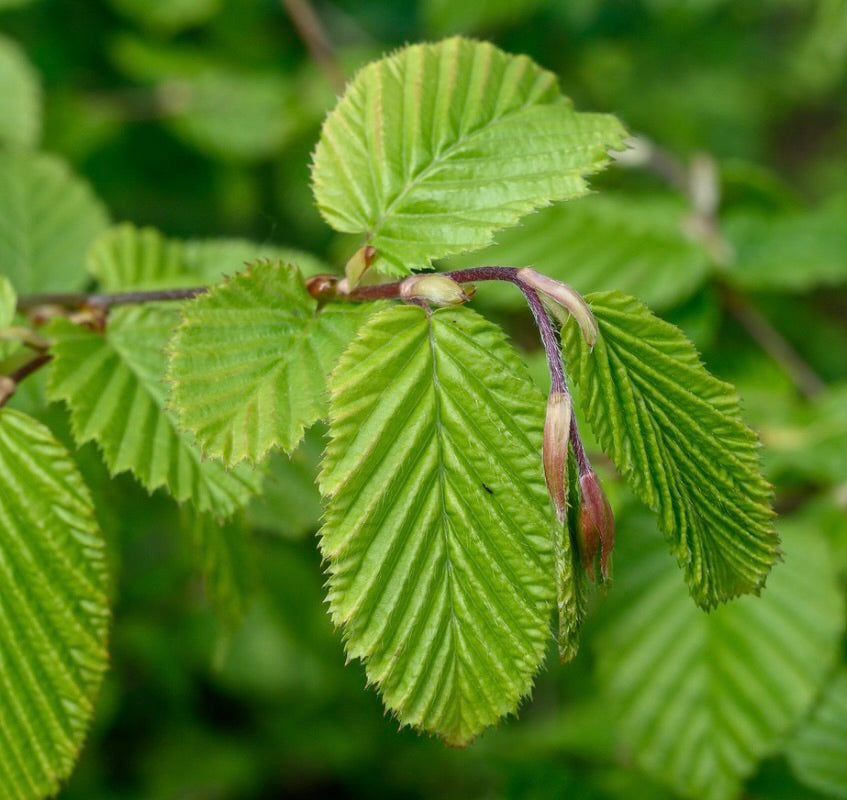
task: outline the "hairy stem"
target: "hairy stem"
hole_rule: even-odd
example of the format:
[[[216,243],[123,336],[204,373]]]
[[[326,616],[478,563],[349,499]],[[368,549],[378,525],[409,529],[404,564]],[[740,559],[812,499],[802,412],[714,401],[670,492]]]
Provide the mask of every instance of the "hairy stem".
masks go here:
[[[17,306],[18,311],[25,312],[42,306],[56,306],[72,309],[108,309],[114,306],[151,302],[184,300],[193,298],[208,291],[207,286],[182,289],[142,291],[131,292],[86,294],[82,293],[48,293],[23,296],[18,299]]]

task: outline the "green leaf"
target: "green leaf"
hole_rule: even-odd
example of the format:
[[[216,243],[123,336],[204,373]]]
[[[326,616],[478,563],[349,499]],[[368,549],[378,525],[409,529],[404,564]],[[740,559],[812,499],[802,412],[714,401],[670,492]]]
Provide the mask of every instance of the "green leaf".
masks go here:
[[[321,497],[316,485],[318,469],[323,450],[322,434],[318,431],[324,427],[319,425],[307,431],[299,447],[289,457],[280,453],[272,453],[268,463],[268,470],[261,494],[254,498],[246,510],[247,519],[252,527],[277,534],[288,539],[298,540],[317,530],[322,513]]]
[[[192,543],[201,566],[207,595],[212,606],[225,625],[231,628],[237,627],[246,612],[255,588],[255,565],[249,532],[241,520],[222,521],[209,514],[197,514],[188,506],[183,525],[190,531]]]
[[[615,290],[636,295],[653,308],[664,308],[688,298],[704,280],[711,268],[710,258],[704,248],[685,232],[685,205],[670,196],[604,194],[586,197],[578,202],[555,205],[527,218],[521,226],[498,234],[497,244],[481,253],[450,259],[450,268],[458,268],[483,263],[528,266],[570,285],[581,292]],[[485,286],[484,299],[511,308],[523,305],[523,297],[511,286]]]
[[[563,328],[563,343],[586,416],[601,445],[644,503],[659,514],[659,524],[687,578],[694,601],[707,609],[742,593],[759,591],[778,556],[778,540],[772,531],[771,488],[760,475],[758,438],[741,420],[738,399],[732,387],[708,374],[692,345],[677,328],[657,318],[638,300],[616,293],[600,293],[587,296],[601,331],[593,353],[588,350],[572,320]]]
[[[164,487],[180,502],[191,500],[198,510],[225,517],[244,504],[260,485],[260,476],[246,469],[228,471],[219,463],[203,460],[200,450],[190,437],[178,428],[172,412],[166,409],[167,389],[164,382],[165,360],[164,349],[177,323],[177,313],[170,307],[146,305],[117,309],[110,314],[106,331],[102,334],[78,327],[63,319],[53,320],[48,329],[53,357],[48,390],[50,400],[64,400],[70,408],[73,433],[78,445],[93,440],[100,446],[104,459],[112,474],[130,470],[149,491]]]
[[[227,275],[242,270],[247,262],[263,259],[278,260],[298,264],[302,273],[308,275],[329,271],[329,267],[312,255],[293,249],[261,244],[242,239],[179,240],[165,237],[154,228],[138,228],[128,222],[109,228],[93,242],[87,257],[87,269],[99,281],[102,291],[113,291],[201,286],[219,282]]]
[[[111,0],[111,5],[120,13],[154,32],[172,33],[207,22],[217,14],[221,6],[221,0]]]
[[[17,411],[0,408],[0,703],[3,733],[0,737],[0,783],[4,797],[21,800],[55,794],[73,766],[94,713],[94,704],[107,664],[107,639],[109,614],[103,537],[96,522],[90,495],[71,457],[45,426]]]
[[[418,267],[429,267],[431,259],[490,245],[493,231],[516,224],[522,216],[554,201],[577,197],[588,192],[585,176],[602,168],[608,161],[607,150],[622,147],[623,127],[610,115],[577,113],[560,93],[554,75],[539,68],[526,56],[511,56],[486,43],[454,38],[439,43],[410,46],[361,70],[325,122],[314,158],[312,174],[316,203],[330,225],[341,232],[365,234],[376,249],[375,269],[401,276]]]
[[[478,0],[472,3],[459,3],[448,0],[425,0],[421,5],[422,14],[427,30],[438,36],[450,33],[479,31],[514,25],[529,15],[541,4],[543,0]]]
[[[760,598],[745,597],[705,615],[687,600],[679,575],[653,533],[653,522],[644,515],[620,515],[616,565],[616,584],[603,610],[605,621],[596,640],[601,702],[611,709],[621,750],[632,754],[639,767],[670,784],[681,795],[702,800],[728,800],[740,796],[740,784],[762,758],[775,753],[787,733],[806,715],[837,654],[843,627],[843,603],[829,549],[819,533],[803,521],[786,521],[779,526],[785,549],[785,563],[778,566]]]
[[[64,162],[50,155],[0,152],[0,266],[20,294],[36,291],[60,291],[82,289],[87,279],[84,269],[84,256],[89,243],[107,224],[106,212],[87,184],[72,174]]]
[[[260,461],[270,449],[280,447],[290,453],[303,438],[303,432],[326,413],[326,376],[370,309],[366,306],[331,304],[316,312],[317,303],[307,292],[297,267],[270,262],[251,265],[249,269],[183,306],[183,318],[170,345],[169,379],[173,386],[172,399],[181,427],[195,434],[204,454],[233,464],[243,460]]]
[[[11,324],[15,315],[17,300],[17,296],[13,286],[5,276],[0,275],[0,328],[5,327]]]
[[[799,780],[829,797],[838,798],[847,798],[847,668],[842,666],[836,674],[810,717],[787,745],[786,754],[793,771]]]
[[[766,214],[749,211],[736,214],[725,221],[723,229],[735,252],[730,277],[739,287],[753,289],[772,289],[784,291],[806,290],[818,286],[847,282],[847,260],[843,257],[847,249],[847,194],[832,196],[818,208],[804,212],[786,212],[782,214]]]
[[[541,473],[540,450],[544,401],[500,330],[468,309],[443,309],[428,316],[420,307],[394,306],[371,317],[341,359],[331,378],[330,441],[323,463],[319,486],[329,500],[320,546],[329,568],[328,600],[333,621],[343,628],[348,657],[364,660],[369,680],[380,687],[385,703],[405,723],[437,733],[452,745],[463,745],[516,706],[528,692],[549,640],[549,619],[554,597],[550,507]]]
[[[3,99],[0,109],[0,144],[32,147],[37,144],[41,133],[41,88],[39,76],[24,52],[15,41],[0,35],[0,95]]]

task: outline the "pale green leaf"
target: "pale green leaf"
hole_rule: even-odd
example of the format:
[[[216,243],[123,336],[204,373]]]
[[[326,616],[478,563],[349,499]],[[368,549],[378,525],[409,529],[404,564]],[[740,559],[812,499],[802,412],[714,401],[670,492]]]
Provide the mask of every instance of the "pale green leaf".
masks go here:
[[[83,287],[87,279],[84,267],[84,255],[89,244],[107,224],[106,212],[87,184],[72,174],[65,163],[56,157],[41,154],[13,153],[0,153],[0,268],[10,279],[18,292],[77,290]]]
[[[4,327],[10,325],[15,315],[17,299],[17,296],[13,286],[5,276],[0,275],[0,327]]]
[[[220,9],[223,0],[111,0],[111,5],[120,13],[154,32],[171,33],[202,24],[214,17]]]
[[[431,259],[490,245],[493,231],[516,224],[522,216],[554,201],[577,197],[588,192],[585,176],[602,168],[608,161],[607,150],[622,147],[623,129],[613,116],[576,112],[560,92],[554,75],[538,67],[527,57],[509,55],[489,44],[455,38],[438,43],[410,46],[360,71],[333,112],[326,119],[313,161],[312,177],[316,203],[330,225],[341,232],[365,234],[376,250],[375,268],[398,276],[430,264]]]
[[[71,457],[46,427],[25,415],[9,409],[0,409],[0,710],[0,783],[4,799],[25,800],[55,794],[73,767],[94,713],[94,704],[107,663],[107,639],[109,616],[104,540],[96,522],[91,498]]]
[[[786,755],[797,778],[807,785],[823,793],[828,797],[847,798],[847,669],[842,666],[833,679],[809,719],[800,728],[786,748]]]
[[[809,91],[821,93],[829,91],[836,87],[847,69],[847,0],[817,0],[815,12],[811,26],[797,48],[791,63],[792,70],[798,88],[807,95]]]
[[[760,590],[778,554],[778,540],[772,531],[771,489],[760,474],[758,440],[741,418],[735,389],[708,374],[692,345],[677,328],[657,318],[638,300],[616,293],[597,293],[587,296],[601,331],[593,352],[588,351],[576,325],[571,320],[563,330],[563,344],[586,416],[599,442],[643,502],[659,514],[659,524],[685,574],[695,601],[706,609],[737,595]]]
[[[616,553],[616,583],[603,610],[605,621],[596,640],[601,701],[612,710],[621,751],[631,753],[640,767],[694,800],[733,800],[739,796],[742,780],[752,774],[759,760],[775,753],[786,735],[807,713],[837,655],[843,627],[843,603],[828,546],[815,529],[789,520],[780,526],[786,560],[776,568],[761,597],[744,597],[705,615],[688,601],[678,571],[666,556],[647,515],[623,514],[620,519]]]
[[[183,306],[182,321],[170,345],[169,379],[172,384],[172,402],[183,428],[195,434],[204,454],[233,464],[243,460],[259,461],[274,447],[291,452],[302,439],[304,430],[326,414],[326,376],[366,315],[372,312],[367,306],[329,304],[317,312],[317,303],[307,292],[298,268],[280,263],[260,262]]]
[[[181,240],[166,237],[154,228],[138,228],[128,222],[108,228],[93,242],[87,256],[88,271],[98,280],[103,291],[115,291],[202,286],[216,282],[243,269],[247,262],[263,259],[278,260],[297,264],[303,274],[308,275],[329,271],[328,267],[316,257],[302,251],[238,239]]]
[[[750,289],[805,290],[818,286],[847,282],[847,223],[847,195],[835,195],[818,207],[810,211],[769,214],[741,211],[724,221],[723,229],[734,250],[734,257],[730,272],[731,279],[739,286]]]
[[[307,431],[299,447],[289,456],[279,453],[272,453],[268,463],[267,475],[261,493],[249,505],[246,512],[247,519],[251,526],[290,539],[301,539],[317,529],[322,513],[321,497],[316,484],[319,463],[323,452],[322,424]]]
[[[118,309],[110,314],[105,332],[101,334],[74,325],[63,319],[54,320],[47,330],[53,344],[48,394],[51,400],[63,400],[69,405],[74,436],[79,445],[93,439],[98,445],[112,474],[130,470],[149,491],[163,486],[180,502],[191,500],[198,510],[225,517],[244,504],[260,485],[260,476],[246,469],[226,470],[221,463],[203,460],[200,450],[190,437],[177,427],[173,413],[167,409],[167,389],[164,379],[166,360],[164,349],[177,323],[175,308],[146,305]]]
[[[16,42],[4,36],[0,35],[0,107],[0,144],[30,147],[35,146],[40,138],[42,117],[41,102],[41,86],[39,76],[23,51]]]
[[[329,504],[319,543],[329,571],[328,600],[333,621],[342,627],[348,656],[364,660],[369,680],[380,687],[385,703],[405,723],[437,733],[453,745],[463,745],[503,715],[513,712],[529,690],[546,648],[554,590],[549,505],[541,472],[540,451],[544,401],[500,330],[468,309],[443,309],[429,316],[418,307],[394,306],[372,316],[339,361],[331,379],[330,440],[319,481]]]
[[[450,268],[487,264],[528,266],[566,283],[582,292],[614,290],[636,295],[653,308],[663,308],[686,299],[702,284],[710,269],[710,259],[704,248],[692,239],[686,231],[686,214],[683,202],[661,195],[632,196],[605,193],[587,197],[577,202],[556,205],[529,217],[520,226],[497,234],[497,244],[480,253],[449,260]],[[484,299],[508,307],[520,306],[524,299],[512,286],[485,286]]]

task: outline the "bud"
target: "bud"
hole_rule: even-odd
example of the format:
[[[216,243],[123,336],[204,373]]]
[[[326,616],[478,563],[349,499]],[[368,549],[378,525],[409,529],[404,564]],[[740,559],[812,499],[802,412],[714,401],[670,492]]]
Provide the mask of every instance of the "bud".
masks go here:
[[[351,291],[357,287],[365,274],[372,264],[376,254],[376,249],[370,245],[366,245],[357,250],[347,263],[345,267],[345,274],[347,291]]]
[[[458,305],[468,301],[473,292],[466,293],[461,285],[448,276],[435,274],[428,275],[416,275],[405,279],[402,283],[400,289],[400,297],[406,300],[422,300],[437,306]]]
[[[305,286],[307,291],[313,298],[321,300],[326,300],[334,298],[337,293],[337,287],[339,280],[337,276],[325,274],[319,274],[309,277],[305,282]]]
[[[549,495],[555,508],[559,521],[563,523],[566,513],[566,498],[568,449],[572,410],[571,400],[564,392],[551,392],[548,397],[543,438],[542,454],[545,479]]]
[[[599,333],[596,321],[588,305],[579,293],[570,286],[549,277],[530,268],[521,268],[517,273],[517,277],[527,285],[539,292],[545,306],[561,324],[567,323],[568,314],[572,315],[580,327],[584,339],[590,350],[593,348]]]
[[[16,381],[6,375],[0,375],[0,407],[2,407],[12,396],[15,392],[17,387]]]
[[[595,472],[592,470],[580,476],[579,484],[581,501],[579,520],[579,545],[581,560],[584,568],[590,577],[594,577],[594,564],[598,549],[600,550],[600,566],[603,579],[609,579],[609,560],[614,544],[614,519],[610,505]]]

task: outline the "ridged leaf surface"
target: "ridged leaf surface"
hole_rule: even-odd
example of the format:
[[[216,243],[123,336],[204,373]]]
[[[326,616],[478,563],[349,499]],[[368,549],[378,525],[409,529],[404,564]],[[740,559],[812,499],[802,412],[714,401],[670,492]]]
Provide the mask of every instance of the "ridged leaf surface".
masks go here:
[[[602,168],[608,161],[607,150],[621,147],[624,131],[616,119],[606,114],[577,113],[559,91],[554,74],[541,69],[525,56],[510,56],[489,44],[454,37],[439,43],[410,46],[361,70],[325,122],[314,158],[312,174],[316,203],[330,225],[340,231],[365,234],[376,250],[376,269],[401,276],[418,267],[429,267],[430,259],[490,245],[493,231],[516,224],[522,216],[554,201],[580,196],[588,192],[585,176]]]
[[[0,409],[0,788],[0,795],[11,800],[25,800],[55,794],[73,767],[94,711],[94,703],[107,663],[106,645],[109,616],[103,538],[96,521],[91,498],[71,457],[44,425],[11,409]]]
[[[271,448],[280,447],[290,453],[301,442],[304,430],[326,414],[326,378],[333,365],[371,308],[352,304],[330,304],[317,312],[317,303],[307,292],[298,268],[280,263],[259,263],[182,307],[183,319],[170,345],[169,379],[173,385],[172,399],[182,427],[195,434],[205,454],[232,464],[245,459],[259,461]]]
[[[658,194],[626,196],[605,192],[570,203],[559,204],[530,216],[518,227],[497,234],[497,244],[483,252],[449,260],[450,268],[488,264],[530,266],[583,292],[614,290],[636,295],[652,308],[668,307],[690,296],[705,279],[711,264],[707,251],[686,232],[686,210],[684,204],[672,197]],[[512,286],[485,286],[485,299],[509,307],[521,306],[523,298]]]
[[[847,670],[842,666],[832,680],[811,715],[788,744],[786,754],[793,771],[799,780],[829,797],[847,798]]]
[[[48,329],[53,357],[48,392],[51,400],[64,400],[70,406],[73,435],[79,444],[93,440],[100,446],[105,462],[113,474],[130,470],[149,491],[164,486],[179,502],[191,500],[199,510],[225,516],[244,505],[260,484],[260,476],[245,469],[227,471],[221,463],[203,460],[200,450],[189,435],[177,428],[173,413],[167,409],[167,387],[164,381],[165,363],[164,349],[178,319],[174,308],[152,305],[119,308],[111,313],[104,334],[87,330],[62,319],[54,320]]]
[[[775,753],[785,737],[808,712],[837,655],[843,624],[843,605],[834,564],[825,540],[806,524],[781,526],[786,561],[776,567],[761,597],[743,597],[705,615],[687,600],[679,572],[665,555],[646,513],[621,515],[616,552],[615,585],[602,612],[605,619],[596,642],[601,700],[615,717],[619,749],[649,773],[671,785],[680,795],[697,800],[732,800],[740,796],[741,782],[753,772],[759,760]]]
[[[610,291],[587,296],[601,331],[593,352],[589,352],[572,320],[563,329],[563,343],[586,415],[598,440],[644,503],[659,513],[659,524],[684,572],[695,601],[706,609],[737,595],[759,591],[778,555],[778,540],[772,529],[771,490],[760,472],[757,436],[742,421],[735,389],[707,373],[693,346],[676,327],[656,317],[636,299]]]
[[[429,316],[419,307],[390,307],[371,317],[341,359],[331,379],[330,436],[319,483],[329,503],[319,544],[329,569],[328,598],[332,618],[343,630],[348,656],[364,660],[369,680],[378,685],[386,704],[402,722],[438,733],[451,744],[463,745],[503,715],[512,712],[529,690],[550,638],[550,613],[555,593],[551,547],[550,508],[541,474],[540,451],[544,402],[502,332],[468,309],[444,309]]]

